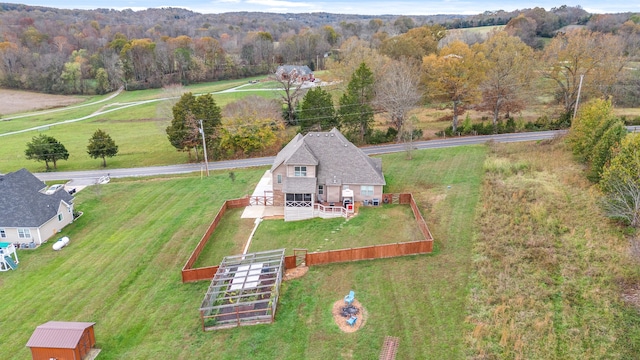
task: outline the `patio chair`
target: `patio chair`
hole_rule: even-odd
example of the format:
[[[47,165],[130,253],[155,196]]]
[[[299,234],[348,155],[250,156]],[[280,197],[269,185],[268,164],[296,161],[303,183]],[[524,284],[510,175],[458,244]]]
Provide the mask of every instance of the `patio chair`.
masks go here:
[[[355,295],[354,291],[350,291],[348,295],[344,298],[346,304],[351,305],[355,297]]]

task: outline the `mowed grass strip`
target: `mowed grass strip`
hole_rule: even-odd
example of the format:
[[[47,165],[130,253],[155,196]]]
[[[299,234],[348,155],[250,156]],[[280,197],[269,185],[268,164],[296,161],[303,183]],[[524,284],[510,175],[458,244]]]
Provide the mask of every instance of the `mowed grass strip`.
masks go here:
[[[426,359],[461,358],[465,353],[463,335],[470,326],[464,322],[471,255],[470,249],[473,219],[486,149],[481,146],[415,152],[413,161],[404,160],[404,154],[383,156],[383,164],[391,192],[412,191],[416,197],[436,239],[438,249],[436,255],[424,255],[314,267],[306,276],[283,284],[275,323],[206,333],[201,331],[198,309],[209,283],[180,284],[180,270],[225,199],[236,198],[251,192],[265,169],[236,170],[236,182],[231,182],[227,172],[218,172],[210,178],[179,177],[174,179],[118,180],[104,186],[85,189],[78,194],[77,207],[85,214],[63,232],[71,238],[71,244],[59,252],[52,251],[49,244],[31,252],[21,251],[19,271],[3,273],[0,316],[8,326],[0,326],[0,359],[28,359],[30,351],[24,346],[37,325],[50,320],[96,321],[97,346],[103,349],[100,357],[106,359],[140,359],[159,358],[182,359],[319,359],[336,358],[369,359],[378,357],[385,335],[399,336],[401,344],[398,359]],[[331,318],[331,306],[350,291],[354,290],[367,311],[367,322],[357,333],[341,333]]]
[[[622,230],[603,217],[597,205],[597,191],[592,191],[581,166],[576,164],[561,140],[536,144],[495,144],[485,163],[486,176],[482,190],[482,206],[477,219],[478,232],[473,264],[475,274],[469,299],[471,313],[468,321],[475,327],[467,335],[469,358],[511,359],[567,359],[636,358],[640,352],[640,316],[637,309],[622,302],[620,285],[637,283],[639,278],[638,266],[629,259],[628,243],[622,235]]]
[[[241,254],[254,226],[255,219],[241,218],[244,208],[227,209],[215,231],[208,240],[203,250],[193,266],[194,268],[219,265],[225,256]]]
[[[286,222],[282,220],[264,220],[259,226],[253,237],[249,251],[254,252],[264,251],[277,248],[287,248],[286,255],[292,255],[294,248],[306,249],[310,252],[344,249],[391,243],[422,240],[421,235],[408,205],[386,205],[379,207],[359,207],[357,215],[349,219],[340,218],[330,219],[315,218],[310,220]]]

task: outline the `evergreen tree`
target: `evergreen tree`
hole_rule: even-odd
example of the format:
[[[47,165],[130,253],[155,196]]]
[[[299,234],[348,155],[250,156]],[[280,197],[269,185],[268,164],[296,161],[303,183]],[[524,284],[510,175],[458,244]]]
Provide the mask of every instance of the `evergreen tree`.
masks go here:
[[[113,139],[104,131],[98,128],[94,133],[90,139],[87,148],[87,152],[93,159],[102,158],[103,162],[103,167],[106,167],[106,157],[112,157],[116,155],[118,151],[118,147],[115,143]]]
[[[374,117],[373,109],[370,104],[374,97],[374,79],[373,72],[369,69],[365,63],[361,63],[357,70],[353,74],[345,92],[340,99],[339,117],[342,128],[346,129],[346,136],[352,140],[360,144],[366,143],[372,132],[372,128]]]
[[[305,134],[311,131],[322,131],[329,130],[339,125],[331,94],[319,86],[308,91],[304,97],[301,106],[298,119],[300,126],[300,132]]]

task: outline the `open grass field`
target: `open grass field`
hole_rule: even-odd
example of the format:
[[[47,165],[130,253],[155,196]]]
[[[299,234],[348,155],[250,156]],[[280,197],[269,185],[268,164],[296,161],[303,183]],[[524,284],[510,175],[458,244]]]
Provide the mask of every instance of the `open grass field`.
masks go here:
[[[283,283],[275,324],[202,333],[197,310],[209,283],[180,284],[180,270],[224,200],[248,194],[264,172],[263,168],[237,170],[234,183],[224,171],[207,178],[184,176],[174,178],[115,180],[106,185],[85,189],[77,195],[76,207],[85,214],[61,233],[70,237],[71,245],[56,253],[49,243],[34,251],[20,251],[20,269],[0,274],[1,359],[30,359],[29,350],[24,346],[36,326],[49,320],[94,321],[98,346],[103,359],[368,359],[377,358],[385,335],[400,337],[398,359],[598,359],[602,358],[633,359],[640,351],[640,316],[636,307],[621,300],[621,294],[638,288],[638,265],[631,261],[622,231],[601,216],[584,175],[560,142],[478,146],[416,151],[413,160],[406,160],[403,153],[382,156],[387,183],[386,192],[413,192],[436,240],[434,254],[312,267],[306,276]],[[356,333],[343,334],[332,321],[331,306],[352,289],[367,312],[367,323]],[[237,253],[247,237],[237,230],[248,227],[239,220],[218,232],[219,258],[227,251]],[[324,226],[313,224],[310,231],[323,231]],[[340,224],[326,223],[330,231]],[[240,215],[240,210],[233,210],[228,215]]]
[[[623,230],[603,217],[597,205],[597,192],[585,178],[581,166],[574,163],[562,140],[535,145],[529,144],[496,145],[492,147],[484,166],[486,173],[482,188],[481,205],[476,222],[477,230],[474,250],[468,321],[475,326],[467,338],[470,357],[498,359],[636,359],[640,353],[640,317],[636,295],[626,297],[635,301],[625,302],[623,294],[636,294],[640,271],[637,260],[630,257],[628,240],[623,236]]]
[[[24,346],[34,328],[47,320],[95,321],[98,346],[103,349],[100,357],[106,359],[139,359],[160,358],[183,359],[275,359],[366,359],[377,358],[385,335],[400,336],[401,342],[398,359],[459,358],[464,356],[465,308],[471,256],[472,224],[479,193],[485,146],[416,152],[414,160],[404,160],[404,153],[382,157],[390,191],[411,191],[416,195],[438,244],[436,254],[315,267],[304,277],[287,282],[283,286],[275,324],[204,333],[200,329],[198,308],[209,283],[180,284],[180,270],[224,199],[237,197],[250,192],[265,169],[238,170],[233,184],[225,171],[208,178],[186,177],[146,180],[118,180],[97,188],[87,188],[77,195],[77,208],[85,214],[61,234],[71,237],[71,244],[60,252],[51,251],[50,244],[31,252],[21,251],[19,270],[1,274],[0,317],[7,326],[0,327],[0,359],[29,359],[29,351]],[[366,325],[355,334],[343,334],[332,321],[331,306],[352,289],[369,314]]]
[[[29,116],[4,121],[0,120],[0,173],[11,172],[24,167],[33,172],[45,171],[44,163],[26,159],[24,153],[27,144],[33,137],[43,133],[54,137],[64,144],[70,155],[69,160],[58,162],[58,170],[63,171],[101,168],[101,161],[90,158],[85,149],[91,136],[96,129],[101,129],[109,133],[119,147],[118,155],[107,160],[107,166],[113,168],[176,164],[188,162],[188,154],[175,151],[168,141],[165,130],[171,120],[160,114],[159,107],[163,106],[165,94],[159,89],[149,90],[124,92],[109,101],[98,103],[92,103],[107,97],[93,97],[87,100],[87,106],[75,107],[49,113],[43,112]],[[246,83],[243,79],[190,86],[183,89],[195,93],[215,92],[214,97],[219,107],[248,95],[256,95],[272,98],[278,97],[277,93],[272,91],[245,91],[217,93]],[[37,126],[46,126],[43,129],[5,136],[1,134],[32,128]],[[77,122],[53,126],[55,122],[87,118]],[[101,114],[92,116],[96,111]],[[133,106],[129,105],[142,102]]]

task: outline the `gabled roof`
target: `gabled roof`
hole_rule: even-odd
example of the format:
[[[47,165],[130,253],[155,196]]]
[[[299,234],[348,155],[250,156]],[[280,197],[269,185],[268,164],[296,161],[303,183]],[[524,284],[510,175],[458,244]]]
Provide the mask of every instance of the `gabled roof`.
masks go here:
[[[296,71],[298,75],[306,75],[311,74],[313,73],[311,69],[307,66],[305,65],[301,66],[297,65],[282,65],[277,68],[276,73],[283,73],[290,74],[294,71]]]
[[[75,349],[82,336],[83,332],[88,328],[96,324],[92,322],[70,322],[50,321],[37,327],[26,345],[28,347],[53,348]]]
[[[325,184],[329,185],[336,184],[385,185],[386,183],[383,175],[381,159],[369,157],[360,149],[347,140],[335,127],[330,132],[311,132],[304,136],[299,134],[290,141],[277,156],[271,169],[272,171],[282,164],[291,165],[317,165],[316,177],[318,186]]]
[[[57,212],[61,202],[69,205],[73,203],[73,197],[63,190],[56,191],[54,194],[49,195],[39,192],[47,186],[25,168],[5,175],[0,175],[0,227],[39,227],[57,215]]]

